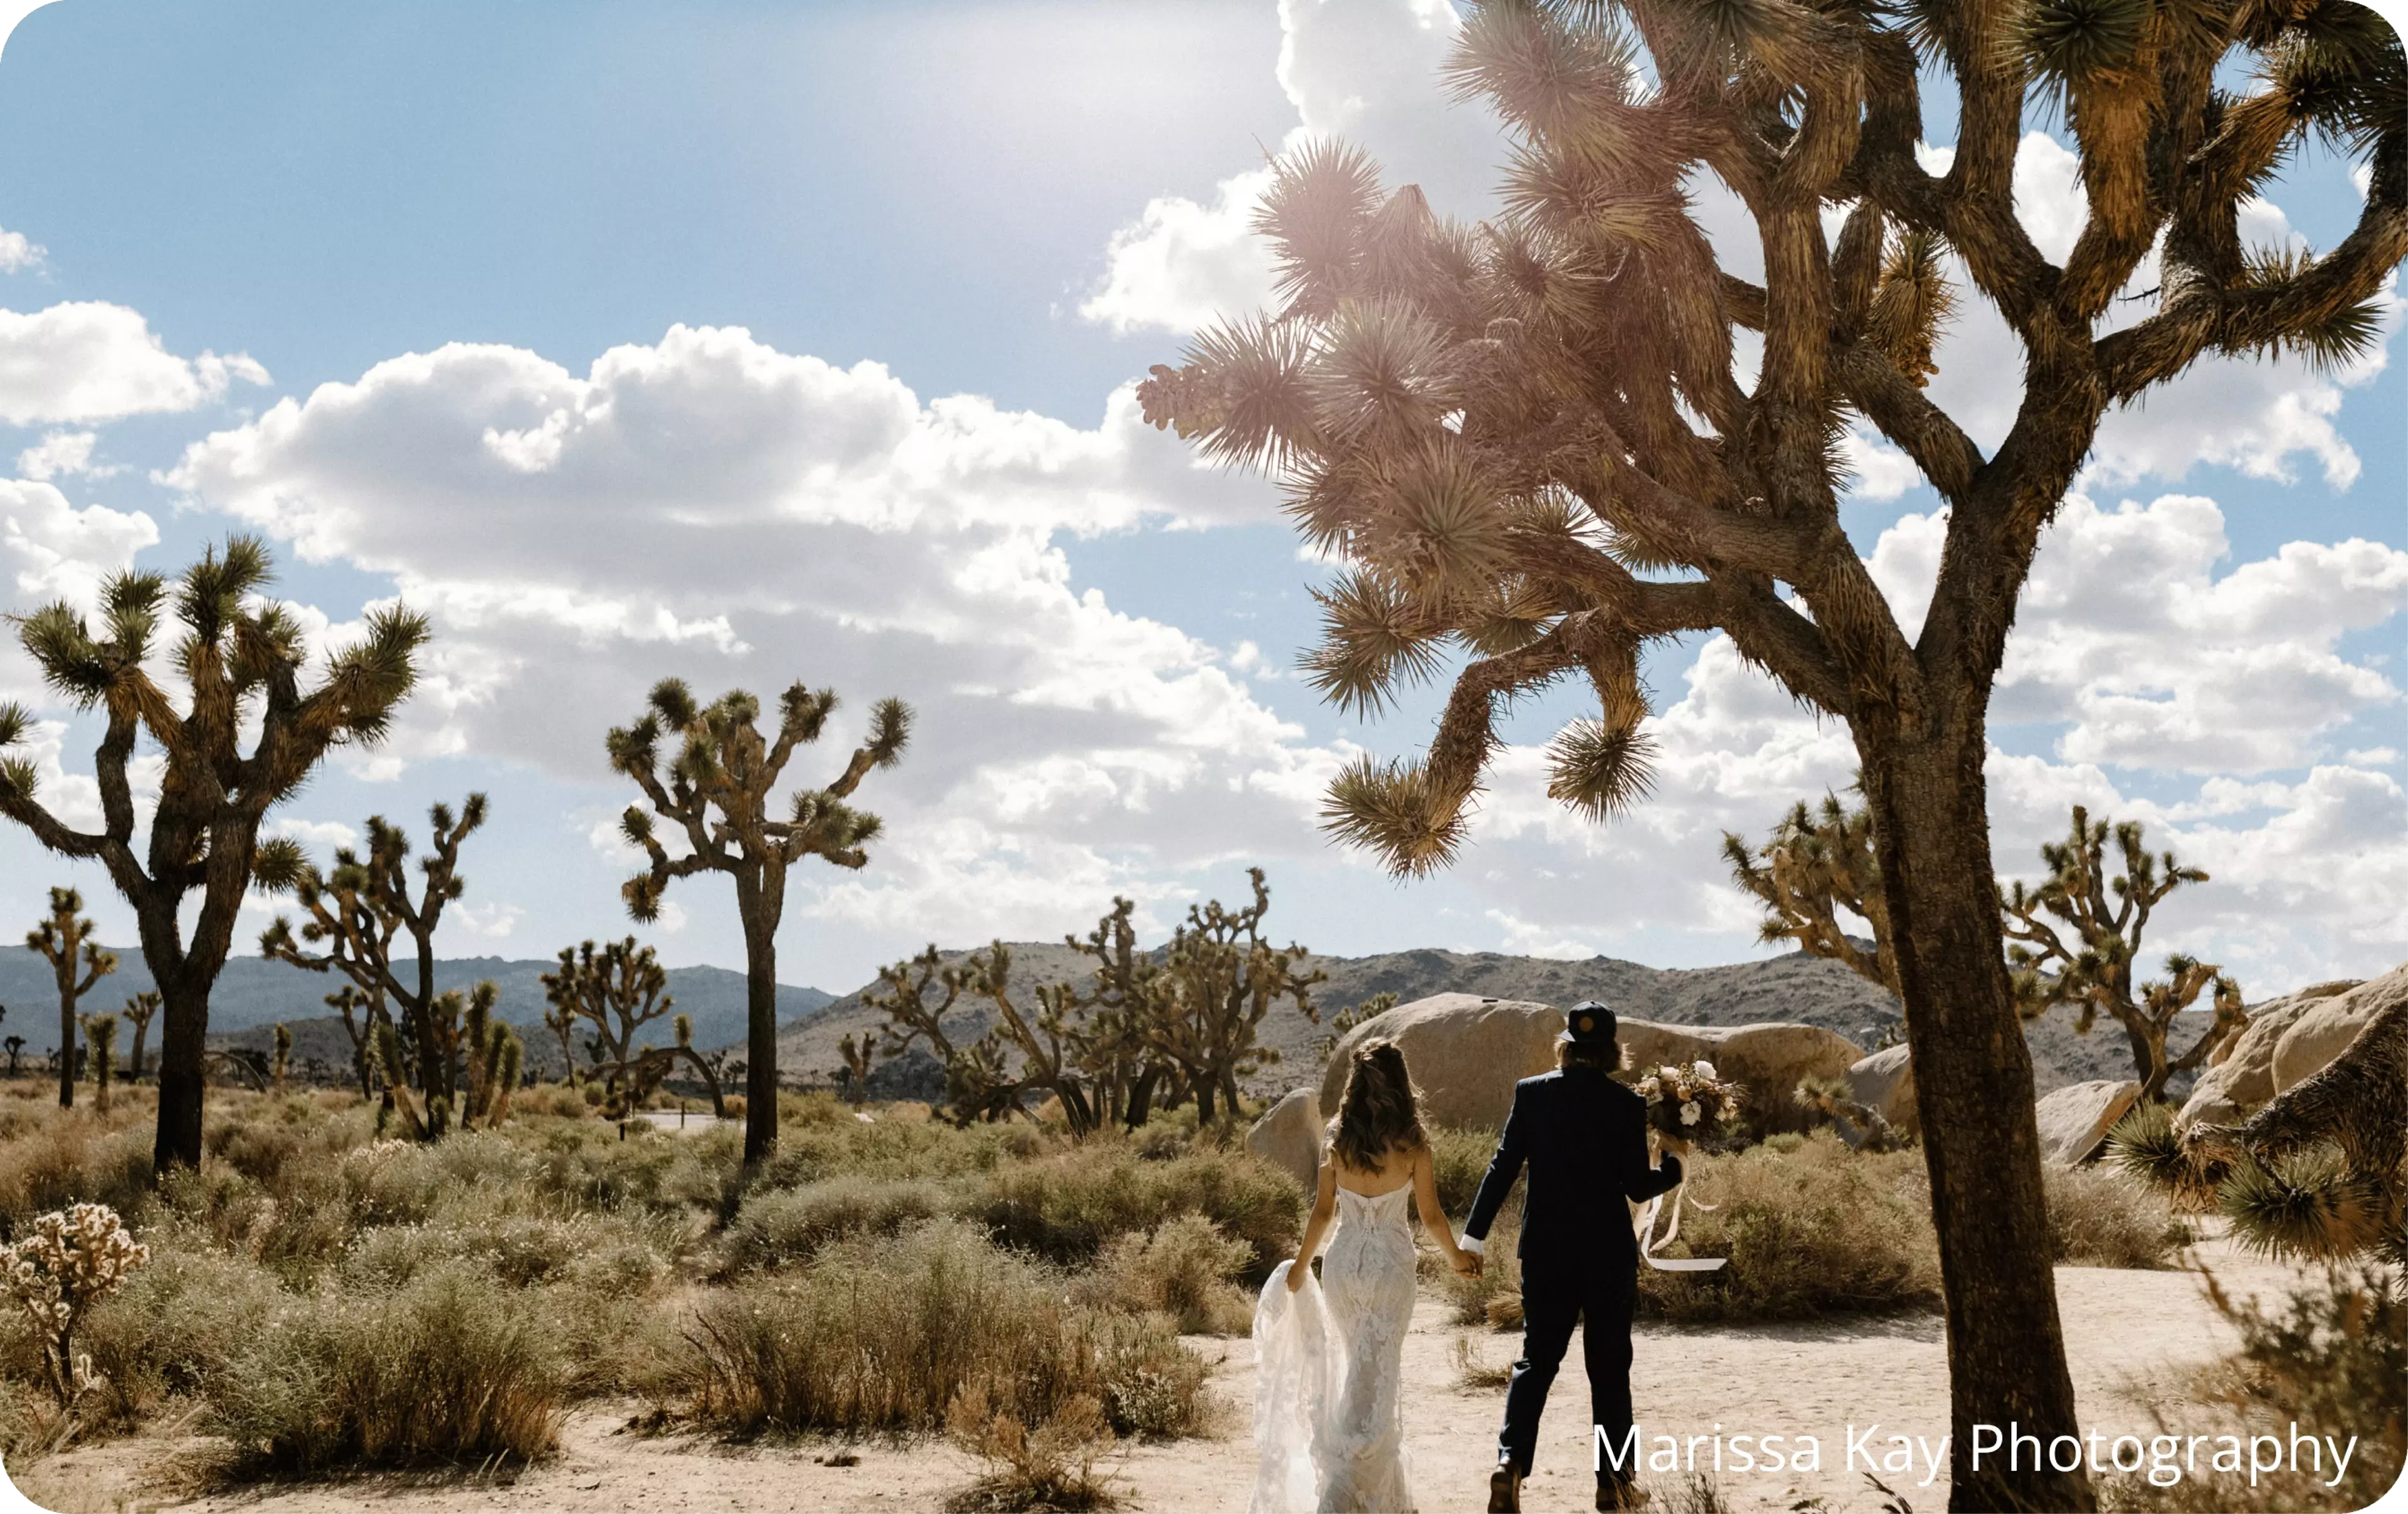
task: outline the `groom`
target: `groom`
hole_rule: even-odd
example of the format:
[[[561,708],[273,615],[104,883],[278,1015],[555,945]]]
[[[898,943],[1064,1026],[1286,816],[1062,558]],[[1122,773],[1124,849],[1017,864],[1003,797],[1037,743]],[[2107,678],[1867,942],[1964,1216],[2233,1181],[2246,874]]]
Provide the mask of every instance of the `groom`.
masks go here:
[[[1465,1225],[1463,1247],[1477,1256],[1509,1190],[1526,1163],[1529,1172],[1520,1239],[1525,1348],[1512,1371],[1488,1509],[1517,1512],[1521,1484],[1531,1469],[1540,1416],[1577,1321],[1581,1321],[1596,1431],[1619,1449],[1631,1428],[1630,1338],[1639,1251],[1627,1206],[1668,1192],[1682,1180],[1681,1164],[1668,1152],[1659,1169],[1649,1166],[1643,1101],[1608,1075],[1622,1064],[1615,1017],[1601,1002],[1574,1005],[1557,1042],[1558,1071],[1519,1081],[1500,1141]],[[1635,1509],[1646,1501],[1630,1474],[1599,1462],[1598,1509]]]

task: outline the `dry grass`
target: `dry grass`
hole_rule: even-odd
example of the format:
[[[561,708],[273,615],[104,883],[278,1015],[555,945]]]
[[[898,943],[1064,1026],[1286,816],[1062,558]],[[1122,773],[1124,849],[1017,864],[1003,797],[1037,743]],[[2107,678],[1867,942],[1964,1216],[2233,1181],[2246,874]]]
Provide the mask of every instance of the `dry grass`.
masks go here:
[[[773,1190],[751,1198],[727,1228],[721,1264],[723,1274],[768,1269],[808,1260],[831,1242],[858,1235],[889,1235],[948,1211],[952,1207],[947,1191],[932,1178],[880,1178],[847,1174],[785,1190]]]
[[[238,1458],[257,1468],[291,1472],[535,1459],[552,1451],[567,1399],[568,1373],[554,1320],[563,1304],[535,1293],[505,1291],[485,1274],[456,1264],[433,1268],[390,1293],[358,1294],[334,1291],[288,1300],[207,1385],[210,1427],[226,1436]]]
[[[996,1411],[1039,1424],[1084,1393],[1097,1399],[1117,1431],[1161,1435],[1187,1433],[1202,1421],[1205,1368],[1160,1320],[1114,1314],[1075,1303],[1058,1272],[1038,1261],[1000,1250],[969,1224],[944,1219],[896,1236],[859,1236],[831,1244],[807,1268],[715,1293],[695,1311],[683,1378],[682,1411],[701,1423],[733,1434],[826,1432],[910,1434],[936,1430],[956,1393],[984,1383]]]
[[[1120,1502],[1095,1470],[1095,1463],[1113,1448],[1117,1440],[1098,1401],[1089,1394],[1077,1396],[1032,1430],[1010,1414],[996,1410],[983,1382],[956,1394],[947,1412],[947,1432],[953,1440],[989,1466],[985,1476],[946,1502],[953,1514],[1017,1514],[1021,1511],[1083,1511],[1114,1508]]]
[[[1174,1217],[1147,1234],[1124,1234],[1108,1242],[1088,1276],[1090,1296],[1104,1306],[1126,1312],[1154,1312],[1168,1316],[1182,1335],[1245,1335],[1251,1332],[1253,1299],[1229,1280],[1250,1269],[1255,1260],[1253,1247],[1224,1233],[1211,1219],[1193,1213]]]
[[[2103,1164],[2066,1169],[2052,1164],[2043,1169],[2054,1261],[2068,1264],[2134,1269],[2167,1269],[2178,1265],[2181,1252],[2194,1238],[2191,1226],[2174,1214],[2163,1197],[2138,1179]]]

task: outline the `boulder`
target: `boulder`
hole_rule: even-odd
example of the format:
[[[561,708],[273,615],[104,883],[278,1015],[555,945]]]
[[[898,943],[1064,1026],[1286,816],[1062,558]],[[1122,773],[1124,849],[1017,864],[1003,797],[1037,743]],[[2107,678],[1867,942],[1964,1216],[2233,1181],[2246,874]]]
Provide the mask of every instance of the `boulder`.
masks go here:
[[[1565,1022],[1561,1010],[1548,1005],[1450,993],[1399,1005],[1354,1027],[1332,1050],[1318,1092],[1317,1109],[1333,1114],[1338,1109],[1354,1050],[1367,1042],[1384,1038],[1398,1043],[1422,1096],[1421,1116],[1427,1124],[1463,1128],[1500,1128],[1510,1108],[1515,1081],[1555,1067],[1555,1042]]]
[[[1562,1010],[1543,1004],[1446,993],[1397,1007],[1355,1027],[1333,1050],[1319,1090],[1320,1109],[1335,1112],[1354,1049],[1368,1040],[1383,1037],[1398,1042],[1423,1096],[1422,1117],[1432,1125],[1498,1129],[1510,1109],[1514,1082],[1555,1067],[1555,1038],[1564,1026]],[[1749,1098],[1766,1107],[1784,1108],[1792,1092],[1804,1078],[1842,1076],[1864,1053],[1854,1042],[1820,1027],[1777,1021],[1729,1027],[1681,1026],[1624,1017],[1617,1027],[1628,1067],[1637,1069],[1704,1060],[1747,1087]]]
[[[2306,1007],[2276,1042],[2272,1058],[2273,1093],[2277,1095],[2310,1078],[2341,1055],[2379,1013],[2408,997],[2408,964]]]
[[[2080,1165],[2098,1153],[2110,1129],[2130,1109],[2141,1093],[2138,1081],[2096,1080],[2070,1085],[2054,1092],[2038,1101],[2036,1112],[2043,1157],[2066,1166]]]
[[[1919,1133],[1919,1119],[1915,1099],[1915,1087],[1909,1046],[1902,1043],[1873,1052],[1853,1064],[1845,1074],[1851,1100],[1871,1108],[1901,1135],[1910,1136]]]
[[[2221,1058],[2200,1075],[2186,1104],[2176,1116],[2177,1125],[2186,1127],[2194,1123],[2235,1124],[2276,1094],[2273,1067],[2278,1044],[2297,1021],[2316,1005],[2358,987],[2357,980],[2338,980],[2317,984],[2249,1008],[2249,1026],[2229,1045]]]
[[[1324,1124],[1314,1089],[1308,1086],[1292,1090],[1276,1102],[1247,1132],[1245,1149],[1292,1175],[1310,1194],[1316,1182]]]

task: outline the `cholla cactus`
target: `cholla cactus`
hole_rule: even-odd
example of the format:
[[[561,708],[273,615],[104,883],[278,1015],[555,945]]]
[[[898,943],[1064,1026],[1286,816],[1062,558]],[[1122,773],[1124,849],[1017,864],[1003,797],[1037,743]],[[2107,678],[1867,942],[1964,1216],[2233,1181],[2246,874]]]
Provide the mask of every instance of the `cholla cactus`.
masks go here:
[[[93,1370],[89,1356],[74,1351],[74,1334],[93,1304],[118,1291],[132,1269],[149,1262],[149,1248],[134,1238],[116,1211],[107,1206],[85,1203],[38,1217],[33,1223],[34,1234],[7,1249],[7,1279],[9,1293],[41,1340],[49,1381],[63,1408],[71,1408],[83,1393],[104,1380]]]

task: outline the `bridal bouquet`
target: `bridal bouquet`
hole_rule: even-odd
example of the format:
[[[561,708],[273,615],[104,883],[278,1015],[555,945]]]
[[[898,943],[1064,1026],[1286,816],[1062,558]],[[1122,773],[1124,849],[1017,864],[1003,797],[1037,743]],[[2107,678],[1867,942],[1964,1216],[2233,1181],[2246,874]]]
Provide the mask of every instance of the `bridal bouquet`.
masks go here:
[[[1639,1078],[1631,1085],[1646,1103],[1648,1122],[1664,1134],[1686,1139],[1698,1139],[1738,1120],[1743,1091],[1733,1081],[1721,1078],[1710,1062],[1699,1060],[1685,1067],[1665,1064]]]

